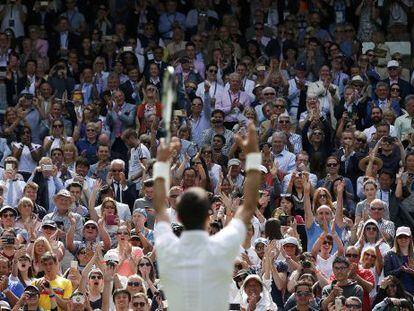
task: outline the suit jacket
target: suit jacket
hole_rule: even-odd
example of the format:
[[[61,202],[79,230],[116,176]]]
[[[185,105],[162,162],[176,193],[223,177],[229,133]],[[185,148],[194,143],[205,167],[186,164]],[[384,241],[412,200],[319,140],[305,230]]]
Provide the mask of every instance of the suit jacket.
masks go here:
[[[30,14],[29,12],[28,21],[24,24],[29,25],[35,25],[44,26],[46,30],[47,33],[52,33],[54,29],[53,28],[55,24],[57,16],[55,12],[51,11],[46,12],[44,19],[42,19],[42,15],[39,11],[35,11],[31,10]]]
[[[30,83],[27,77],[28,76],[24,76],[17,79],[17,95],[19,95],[25,88],[29,89],[30,85]],[[36,83],[42,83],[46,81],[42,78],[35,77]]]
[[[61,45],[60,44],[60,33],[58,32],[51,36],[49,40],[49,50],[48,52],[51,64],[52,64],[65,55],[61,55],[60,50]],[[70,32],[68,34],[68,40],[67,49],[69,50],[76,49],[74,50],[79,50],[80,44],[79,36]]]
[[[351,112],[349,116],[349,117],[352,116],[358,130],[362,131],[364,128],[365,108],[365,104],[361,102],[357,104],[353,103],[352,106]],[[335,118],[339,121],[342,117],[345,110],[344,103],[344,99],[341,99],[341,100],[338,105],[334,105],[334,114]]]
[[[49,193],[50,189],[48,189],[47,182],[42,173],[38,171],[37,171],[29,178],[29,182],[31,178],[33,180],[32,181],[36,183],[39,187],[37,194],[36,204],[43,206],[47,211],[53,211],[54,203],[50,201],[49,196],[50,198]],[[55,186],[55,192],[54,194],[58,193],[59,191],[60,190],[64,188],[62,181],[57,177],[54,178]]]
[[[398,80],[398,84],[400,88],[400,95],[403,100],[406,96],[414,93],[414,89],[412,85],[411,87],[411,84],[404,80],[400,78]],[[386,82],[389,86],[390,83],[390,79],[388,78],[382,81]]]
[[[116,188],[113,181],[111,185],[112,190],[113,188],[114,195],[114,199],[118,202],[128,205],[130,210],[132,211],[134,204],[134,203],[137,198],[137,194],[136,187],[135,183],[127,182],[127,186],[126,190],[122,190],[122,194],[120,199],[117,196]]]
[[[121,131],[125,130],[127,128],[132,127],[135,121],[136,111],[136,106],[128,103],[124,103],[121,108],[120,112],[118,113],[117,114],[114,110],[108,111],[108,112],[106,120],[107,125],[110,127],[111,131],[111,140],[113,141],[119,133],[115,133],[114,128],[116,124],[116,122],[121,122]]]
[[[119,88],[122,90],[125,96],[125,101],[128,103],[135,105],[140,99],[140,98],[139,94],[136,94],[134,89],[131,84],[130,80],[127,80],[127,81],[121,84]],[[132,96],[135,92],[135,98]]]

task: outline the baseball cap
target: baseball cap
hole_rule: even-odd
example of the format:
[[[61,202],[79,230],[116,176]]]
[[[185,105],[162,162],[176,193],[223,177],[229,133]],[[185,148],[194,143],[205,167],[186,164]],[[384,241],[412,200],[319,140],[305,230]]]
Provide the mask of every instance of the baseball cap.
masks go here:
[[[411,230],[410,228],[405,226],[400,226],[402,227],[398,227],[396,233],[396,237],[398,237],[399,235],[403,235],[410,236],[411,238],[412,233],[411,235]]]
[[[94,225],[97,229],[98,228],[98,224],[93,220],[87,220],[89,221],[85,222],[84,227],[90,224]]]
[[[9,211],[11,211],[14,215],[16,218],[18,214],[16,210],[12,207],[8,205],[5,206],[3,206],[0,210],[0,214],[1,216],[4,212]]]
[[[44,219],[42,223],[42,227],[48,226],[50,227],[57,228],[57,226],[56,222],[52,220]]]
[[[59,196],[68,197],[66,198],[71,198],[71,195],[69,191],[65,189],[61,189],[55,196],[56,199]]]
[[[287,244],[292,244],[297,246],[298,247],[299,247],[299,243],[297,239],[295,237],[289,236],[287,237],[286,238],[282,240],[282,246],[286,245]]]
[[[25,291],[29,291],[38,293],[38,294],[40,293],[39,288],[33,285],[28,285],[27,287],[26,285]]]
[[[399,62],[395,60],[390,60],[387,64],[387,68],[395,67],[399,67]]]
[[[113,253],[106,253],[104,257],[104,261],[110,261],[119,262],[119,259],[117,255]]]
[[[134,214],[139,214],[143,215],[146,219],[148,216],[148,215],[147,211],[143,208],[138,208],[134,210],[133,213]]]
[[[260,244],[261,243],[267,246],[269,242],[268,241],[267,239],[260,237],[258,238],[254,241],[253,246],[256,247],[256,245]]]
[[[228,167],[236,165],[238,166],[242,163],[241,162],[239,159],[233,158],[232,160],[231,158],[228,162]]]
[[[265,166],[261,165],[260,166],[260,171],[265,174],[269,173],[268,172],[267,168]]]

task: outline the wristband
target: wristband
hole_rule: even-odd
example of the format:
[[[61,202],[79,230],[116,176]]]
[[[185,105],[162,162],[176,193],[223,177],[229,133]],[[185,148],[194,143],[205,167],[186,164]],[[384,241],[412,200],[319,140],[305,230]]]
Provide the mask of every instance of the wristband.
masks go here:
[[[256,152],[254,153],[250,153],[246,155],[246,164],[245,169],[247,173],[249,170],[253,170],[260,171],[260,167],[262,163],[262,155],[260,152]]]
[[[163,179],[165,182],[166,190],[168,193],[170,186],[169,188],[170,182],[170,165],[168,162],[164,162],[158,161],[154,164],[153,169],[153,177],[154,181],[159,178]]]

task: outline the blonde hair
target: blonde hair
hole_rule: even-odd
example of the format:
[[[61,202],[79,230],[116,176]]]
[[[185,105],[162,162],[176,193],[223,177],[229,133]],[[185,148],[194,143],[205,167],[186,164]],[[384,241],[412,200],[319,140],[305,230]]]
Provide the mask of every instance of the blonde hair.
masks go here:
[[[42,257],[45,253],[49,252],[53,253],[53,250],[48,240],[43,236],[41,236],[36,239],[33,244],[32,252],[31,256],[33,260],[33,262],[40,262],[41,257]],[[42,242],[45,243],[45,247],[46,249],[44,253],[44,254],[36,254],[35,250],[37,245],[38,244]]]
[[[18,210],[21,206],[22,205],[26,203],[30,205],[33,211],[33,209],[34,205],[31,199],[27,197],[22,197],[19,201],[17,207]]]

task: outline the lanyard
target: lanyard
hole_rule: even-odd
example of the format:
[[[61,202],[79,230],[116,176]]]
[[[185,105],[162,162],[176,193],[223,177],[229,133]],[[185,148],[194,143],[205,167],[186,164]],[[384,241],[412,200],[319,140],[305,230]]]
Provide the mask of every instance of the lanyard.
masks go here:
[[[233,102],[230,90],[229,89],[228,93],[230,101],[230,104],[234,103]],[[238,93],[237,100],[239,103],[240,97],[240,91]]]

